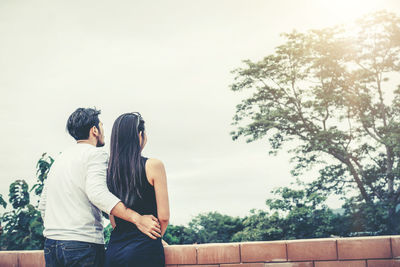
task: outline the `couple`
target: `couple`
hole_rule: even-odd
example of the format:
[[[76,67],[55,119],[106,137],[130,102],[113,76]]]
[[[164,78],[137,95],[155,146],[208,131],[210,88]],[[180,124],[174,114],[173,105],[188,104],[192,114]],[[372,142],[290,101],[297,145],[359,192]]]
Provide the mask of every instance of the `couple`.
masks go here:
[[[89,108],[79,108],[69,116],[67,124],[68,131],[76,141],[75,145],[67,149],[56,158],[45,183],[39,206],[44,223],[44,233],[45,238],[44,253],[47,267],[101,266],[114,267],[121,266],[160,267],[165,265],[163,244],[161,238],[164,234],[169,220],[169,209],[166,176],[163,163],[159,160],[141,156],[141,152],[147,141],[143,119],[139,113],[127,113],[117,117],[112,129],[109,160],[108,154],[98,147],[104,146],[104,134],[103,125],[99,118],[100,111]],[[105,252],[101,211],[108,213],[113,229],[107,249]]]

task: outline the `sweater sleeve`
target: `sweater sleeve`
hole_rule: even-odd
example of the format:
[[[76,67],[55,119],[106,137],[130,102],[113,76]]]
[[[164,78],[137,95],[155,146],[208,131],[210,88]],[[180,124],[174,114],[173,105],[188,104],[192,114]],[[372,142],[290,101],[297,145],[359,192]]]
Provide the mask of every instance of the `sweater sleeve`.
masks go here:
[[[100,149],[95,148],[89,157],[88,162],[88,167],[85,187],[87,196],[92,203],[101,210],[109,214],[114,207],[121,200],[118,198],[108,190],[106,179],[107,168],[108,160],[108,154],[104,151]]]
[[[38,208],[41,214],[41,216],[44,222],[45,214],[46,205],[47,195],[47,189],[46,182],[45,180],[43,189],[42,191]]]

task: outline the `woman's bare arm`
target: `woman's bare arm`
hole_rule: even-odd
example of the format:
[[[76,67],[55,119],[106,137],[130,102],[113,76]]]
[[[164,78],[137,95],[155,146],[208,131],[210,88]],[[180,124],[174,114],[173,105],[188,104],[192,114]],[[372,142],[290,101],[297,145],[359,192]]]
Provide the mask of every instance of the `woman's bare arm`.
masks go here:
[[[157,206],[157,213],[159,222],[161,226],[161,235],[163,236],[165,232],[168,225],[170,216],[168,195],[166,174],[165,170],[164,165],[161,160],[155,159],[149,159],[146,165],[146,172],[148,176],[153,183],[155,191],[156,200]]]

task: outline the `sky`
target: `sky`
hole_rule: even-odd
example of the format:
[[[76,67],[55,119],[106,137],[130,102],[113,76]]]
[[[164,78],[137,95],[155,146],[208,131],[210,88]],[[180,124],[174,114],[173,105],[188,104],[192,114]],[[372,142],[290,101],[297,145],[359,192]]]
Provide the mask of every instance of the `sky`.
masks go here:
[[[280,186],[288,186],[296,179],[290,175],[290,155],[284,150],[276,156],[268,156],[269,145],[266,139],[251,143],[244,140],[233,141],[229,133],[236,128],[231,125],[236,106],[245,95],[229,90],[235,76],[230,71],[242,66],[242,60],[248,59],[256,61],[274,52],[274,48],[283,42],[281,33],[296,30],[303,31],[331,26],[341,23],[348,23],[366,13],[384,9],[400,14],[400,2],[396,0],[323,0],[239,1],[235,0],[169,1],[113,1],[1,0],[0,6],[0,193],[7,199],[9,184],[17,179],[24,179],[32,186],[35,182],[36,162],[45,151],[53,157],[75,142],[65,130],[66,119],[77,107],[95,107],[103,111],[100,118],[104,124],[107,145],[114,120],[122,113],[139,111],[145,119],[148,141],[143,154],[163,161],[166,168],[171,212],[170,224],[186,224],[199,213],[215,211],[232,216],[246,216],[251,209],[265,209],[265,199],[273,196],[269,191]],[[327,203],[334,208],[340,207],[340,201],[333,198]],[[315,172],[301,177],[305,182],[315,178]]]

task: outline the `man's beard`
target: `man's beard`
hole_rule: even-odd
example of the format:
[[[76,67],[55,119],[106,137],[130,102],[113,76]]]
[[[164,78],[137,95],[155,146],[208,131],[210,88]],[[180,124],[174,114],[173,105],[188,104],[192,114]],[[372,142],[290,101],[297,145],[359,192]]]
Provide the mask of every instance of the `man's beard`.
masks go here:
[[[103,147],[105,144],[105,142],[101,142],[98,138],[97,140],[96,147]]]

